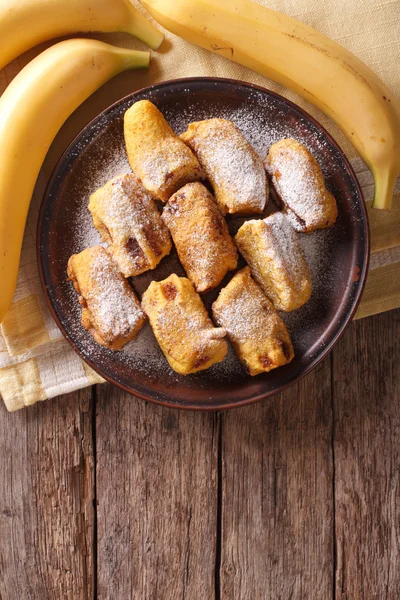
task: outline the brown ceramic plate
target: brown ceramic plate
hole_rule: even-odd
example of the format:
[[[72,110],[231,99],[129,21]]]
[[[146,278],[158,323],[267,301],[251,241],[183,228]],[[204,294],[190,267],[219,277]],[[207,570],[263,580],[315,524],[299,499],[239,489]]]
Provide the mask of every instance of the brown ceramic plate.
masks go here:
[[[369,232],[365,206],[357,179],[347,159],[330,135],[310,116],[291,102],[265,89],[237,81],[209,78],[192,78],[166,82],[134,93],[111,106],[86,126],[66,151],[54,171],[43,200],[38,225],[38,258],[43,288],[53,315],[64,334],[80,356],[106,379],[139,397],[168,406],[195,409],[221,409],[245,405],[273,395],[295,382],[319,363],[330,351],[355,313],[366,277],[369,253]],[[123,114],[134,101],[148,98],[159,107],[178,134],[185,130],[189,122],[214,117],[228,118],[235,122],[262,157],[272,143],[285,137],[294,137],[310,148],[323,168],[328,188],[338,200],[339,218],[333,228],[300,236],[312,272],[313,292],[311,300],[299,310],[283,316],[292,336],[296,357],[291,363],[268,374],[252,377],[247,374],[231,350],[225,361],[199,374],[183,377],[173,372],[158,347],[148,324],[122,352],[114,352],[97,345],[80,324],[80,310],[76,295],[65,274],[69,256],[99,242],[87,208],[90,194],[112,177],[128,170],[123,141]],[[160,280],[172,272],[185,275],[176,255],[172,253],[153,271],[136,278],[132,282],[138,294],[142,294],[152,279]],[[207,306],[216,298],[218,290],[202,296]],[[243,220],[232,218],[228,224],[234,232]],[[271,200],[267,213],[277,209]]]

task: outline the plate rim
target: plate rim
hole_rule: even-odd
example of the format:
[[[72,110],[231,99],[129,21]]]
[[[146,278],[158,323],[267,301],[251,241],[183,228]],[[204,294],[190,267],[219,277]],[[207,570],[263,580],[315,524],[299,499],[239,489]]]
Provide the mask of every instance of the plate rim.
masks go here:
[[[336,140],[318,120],[297,104],[278,93],[267,88],[250,82],[230,78],[203,76],[176,78],[163,81],[138,89],[120,98],[105,108],[86,123],[67,146],[57,161],[48,179],[41,201],[37,219],[36,234],[36,258],[42,290],[51,315],[64,337],[80,358],[107,382],[117,386],[132,396],[161,406],[183,410],[206,411],[222,411],[244,407],[280,394],[297,383],[321,363],[330,353],[343,335],[353,319],[361,300],[365,286],[369,269],[371,241],[370,236],[370,227],[367,207],[361,187],[355,172],[348,158]],[[135,390],[134,392],[122,383],[105,374],[91,359],[84,355],[69,336],[57,314],[47,290],[42,263],[44,258],[41,248],[41,240],[44,221],[43,216],[45,205],[45,200],[54,181],[59,168],[84,132],[101,117],[129,99],[133,98],[137,95],[151,92],[152,90],[190,82],[226,83],[238,86],[244,86],[272,96],[304,114],[306,118],[324,134],[328,140],[339,152],[355,184],[360,200],[365,237],[364,245],[365,253],[365,260],[363,268],[359,273],[358,285],[351,309],[344,319],[338,331],[316,359],[312,360],[308,366],[291,380],[276,390],[265,391],[249,398],[226,404],[201,405],[197,404],[182,404],[172,400],[159,399]]]

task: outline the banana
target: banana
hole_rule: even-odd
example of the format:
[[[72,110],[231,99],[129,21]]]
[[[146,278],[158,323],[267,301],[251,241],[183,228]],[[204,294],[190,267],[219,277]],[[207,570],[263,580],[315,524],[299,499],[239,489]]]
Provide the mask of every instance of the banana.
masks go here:
[[[294,19],[247,0],[141,0],[142,4],[159,23],[173,33],[191,42],[250,68],[291,89],[322,110],[338,124],[373,173],[375,184],[374,208],[390,209],[395,182],[400,170],[400,104],[386,86],[364,63],[338,44],[310,27]]]
[[[0,99],[0,323],[9,307],[16,285],[21,247],[27,214],[37,176],[50,145],[61,126],[68,117],[87,97],[108,80],[123,70],[149,66],[150,53],[122,49],[95,40],[81,39],[71,39],[54,45],[35,58],[15,77]]]
[[[0,0],[0,69],[17,56],[39,43],[56,37],[78,32],[100,31],[104,32],[121,31],[132,34],[147,44],[154,50],[158,49],[163,39],[163,34],[159,31],[135,9],[129,0]]]

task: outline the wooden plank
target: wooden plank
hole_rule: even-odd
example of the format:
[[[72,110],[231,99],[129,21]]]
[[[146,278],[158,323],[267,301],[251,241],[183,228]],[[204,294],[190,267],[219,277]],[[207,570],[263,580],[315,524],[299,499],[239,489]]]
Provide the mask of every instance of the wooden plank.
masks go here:
[[[256,405],[224,414],[222,428],[222,457],[223,487],[222,510],[221,598],[225,600],[328,600],[332,598],[333,582],[333,496],[332,483],[330,363],[328,359],[298,384],[280,396]]]
[[[0,416],[0,599],[5,600],[90,600],[93,596],[93,516],[94,470],[92,447],[91,414],[91,390],[84,391],[41,403],[27,409],[10,414],[1,403]]]
[[[214,600],[214,580],[216,532],[218,419],[215,414],[168,410],[131,397],[111,386],[98,386],[96,445],[97,449],[98,551],[98,600],[136,598],[142,600],[152,599]]]
[[[334,433],[337,557],[336,598],[343,600],[398,600],[400,588],[400,352],[400,310],[362,320],[352,325],[335,352],[333,364],[334,398]]]

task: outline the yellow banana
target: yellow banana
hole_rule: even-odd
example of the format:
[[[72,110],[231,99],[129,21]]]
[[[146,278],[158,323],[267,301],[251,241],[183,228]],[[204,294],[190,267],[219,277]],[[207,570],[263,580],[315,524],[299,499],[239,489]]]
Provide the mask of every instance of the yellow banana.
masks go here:
[[[136,10],[129,0],[0,0],[0,69],[17,56],[39,43],[60,36],[77,32],[100,31],[104,32],[119,31],[130,33],[144,42],[155,50],[161,45],[164,35],[158,30]]]
[[[108,80],[123,70],[148,66],[150,53],[121,49],[96,40],[80,39],[71,39],[52,46],[34,59],[15,77],[0,99],[0,323],[9,307],[16,285],[21,247],[29,204],[38,174],[49,147],[61,126],[68,117],[87,97]]]
[[[400,170],[400,104],[386,86],[364,63],[338,44],[310,27],[294,19],[247,0],[149,0],[141,0],[142,4],[159,23],[173,33],[191,42],[250,68],[293,90],[327,114],[339,125],[373,173],[375,184],[374,208],[390,209],[395,182]]]

